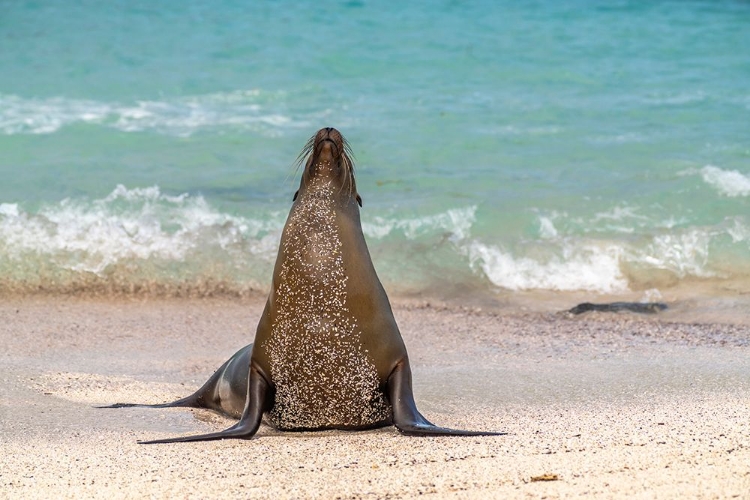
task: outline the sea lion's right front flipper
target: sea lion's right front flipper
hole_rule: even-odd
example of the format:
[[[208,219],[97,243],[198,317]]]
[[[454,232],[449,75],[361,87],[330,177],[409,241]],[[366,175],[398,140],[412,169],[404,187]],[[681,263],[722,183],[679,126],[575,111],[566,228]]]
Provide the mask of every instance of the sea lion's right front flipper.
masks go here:
[[[145,441],[139,441],[139,444],[152,444],[186,442],[218,440],[227,439],[249,439],[255,435],[261,423],[263,413],[269,409],[270,384],[257,368],[251,364],[248,376],[249,377],[245,408],[239,422],[224,431],[200,435]]]
[[[411,373],[407,358],[399,362],[389,376],[387,384],[388,395],[392,406],[393,418],[393,424],[402,434],[412,436],[439,436],[443,435],[458,436],[488,436],[505,435],[505,433],[478,431],[470,431],[446,428],[436,426],[430,422],[417,410],[412,390]]]

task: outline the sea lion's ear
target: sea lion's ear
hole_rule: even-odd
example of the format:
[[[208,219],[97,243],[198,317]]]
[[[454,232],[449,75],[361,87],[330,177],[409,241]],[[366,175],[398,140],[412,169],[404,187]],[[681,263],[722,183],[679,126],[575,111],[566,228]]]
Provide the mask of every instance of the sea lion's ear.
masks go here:
[[[299,190],[297,190],[294,195],[293,197],[293,201],[296,201],[297,198],[299,193]]]
[[[357,202],[361,208],[362,206],[362,199],[358,193],[356,197]]]

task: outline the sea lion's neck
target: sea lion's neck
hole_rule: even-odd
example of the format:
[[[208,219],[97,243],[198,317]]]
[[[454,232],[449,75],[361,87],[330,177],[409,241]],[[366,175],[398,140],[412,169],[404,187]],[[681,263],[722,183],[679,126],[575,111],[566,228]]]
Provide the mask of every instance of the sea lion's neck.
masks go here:
[[[314,271],[315,275],[331,271],[324,268],[331,264],[327,254],[338,250],[341,245],[336,214],[338,207],[336,192],[336,186],[319,178],[302,190],[292,209],[285,229],[286,237],[283,246],[286,252],[283,267],[289,272],[305,272]]]
[[[301,203],[303,199],[312,200],[316,200],[316,203],[326,204],[332,209],[336,210],[345,209],[349,207],[355,208],[357,204],[348,189],[340,185],[338,181],[325,176],[317,176],[309,179],[301,184],[298,197]]]

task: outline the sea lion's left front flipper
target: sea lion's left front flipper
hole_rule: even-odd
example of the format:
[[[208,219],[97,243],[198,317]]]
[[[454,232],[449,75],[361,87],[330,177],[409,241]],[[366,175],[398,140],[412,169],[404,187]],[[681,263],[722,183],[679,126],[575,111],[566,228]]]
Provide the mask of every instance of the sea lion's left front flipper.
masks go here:
[[[270,385],[258,368],[251,364],[248,376],[248,385],[246,403],[243,413],[239,422],[224,431],[200,435],[188,436],[147,441],[139,441],[139,444],[152,444],[186,442],[205,441],[228,439],[249,439],[255,435],[261,423],[263,413],[269,409],[269,403]]]
[[[446,428],[436,426],[427,420],[417,409],[413,395],[411,373],[408,360],[404,359],[399,362],[389,376],[387,384],[388,395],[392,406],[393,418],[393,424],[403,435],[416,436],[439,436],[443,435],[460,436],[491,436],[504,435],[508,433],[477,431],[470,431]]]

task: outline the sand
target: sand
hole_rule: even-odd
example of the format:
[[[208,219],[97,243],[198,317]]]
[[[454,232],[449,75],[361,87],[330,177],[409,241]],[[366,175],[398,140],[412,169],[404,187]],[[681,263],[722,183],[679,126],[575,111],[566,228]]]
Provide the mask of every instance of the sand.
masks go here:
[[[412,359],[417,401],[422,412],[438,425],[504,431],[507,436],[470,438],[408,438],[391,428],[362,432],[281,433],[265,425],[253,440],[144,446],[135,440],[220,430],[233,422],[208,411],[183,409],[95,409],[93,405],[117,402],[164,402],[193,392],[230,354],[251,341],[263,300],[105,300],[52,297],[0,299],[0,447],[0,498],[404,498],[549,498],[568,497],[615,498],[750,498],[750,327],[741,324],[689,323],[624,314],[588,314],[577,317],[549,313],[503,314],[398,301],[393,307]]]

